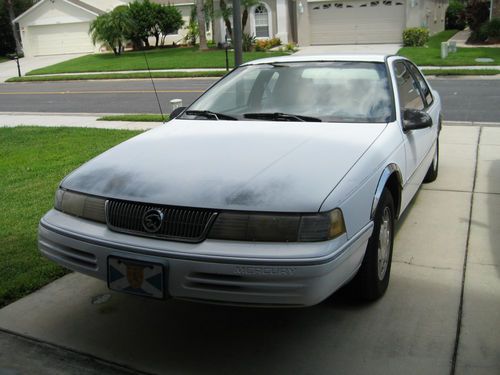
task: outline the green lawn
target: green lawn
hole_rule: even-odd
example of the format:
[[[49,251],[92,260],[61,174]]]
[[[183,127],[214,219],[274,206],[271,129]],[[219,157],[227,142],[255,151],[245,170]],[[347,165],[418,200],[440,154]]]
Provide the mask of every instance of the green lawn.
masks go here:
[[[500,70],[496,69],[479,69],[473,70],[469,69],[426,69],[422,71],[427,76],[431,75],[438,76],[467,76],[490,75],[500,75]]]
[[[4,62],[9,61],[9,59],[3,56],[0,56],[0,63]]]
[[[33,76],[13,77],[8,79],[7,82],[15,82],[64,81],[93,80],[120,79],[150,79],[150,74],[146,72],[144,73],[115,73],[93,74],[81,74],[38,76]],[[205,77],[220,77],[228,73],[225,71],[214,71],[180,72],[151,72],[152,78],[182,78]]]
[[[52,207],[54,194],[60,180],[68,173],[87,160],[109,148],[137,134],[139,132],[111,130],[90,129],[49,128],[18,127],[0,129],[0,190],[0,288],[0,307],[5,305],[33,291],[65,274],[66,270],[47,260],[39,253],[36,242],[38,221],[44,213]]]
[[[446,41],[454,35],[458,31],[454,30],[446,30],[431,37],[426,46],[422,47],[403,47],[398,52],[399,55],[407,57],[419,66],[451,66],[484,65],[500,65],[500,48],[489,48],[485,47],[471,48],[457,48],[457,53],[452,53],[445,59],[441,59],[440,55],[441,43]],[[495,60],[491,63],[479,63],[474,60],[480,58],[488,57]]]
[[[164,115],[156,114],[127,114],[123,115],[110,115],[104,116],[98,119],[98,121],[124,121],[145,122],[163,122],[163,120],[168,121],[169,117],[168,115]]]
[[[47,67],[28,72],[26,75],[71,73],[113,71],[146,70],[147,67],[143,52],[139,51],[135,52],[126,52],[121,56],[117,56],[108,53],[87,55]],[[225,50],[215,49],[202,52],[195,48],[171,48],[169,49],[160,49],[152,50],[147,52],[147,57],[150,69],[205,68],[225,68]],[[287,54],[282,52],[248,52],[243,54],[244,61],[248,61],[266,57],[277,56]],[[232,67],[234,60],[234,55],[231,51],[229,54],[229,62]]]

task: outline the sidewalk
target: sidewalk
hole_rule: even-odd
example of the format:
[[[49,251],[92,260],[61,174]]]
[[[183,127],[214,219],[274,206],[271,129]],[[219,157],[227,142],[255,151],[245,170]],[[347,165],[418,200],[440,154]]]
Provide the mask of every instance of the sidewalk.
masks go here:
[[[451,41],[455,41],[457,45],[457,47],[464,48],[475,48],[480,47],[495,48],[499,48],[500,44],[494,44],[474,45],[466,44],[466,42],[470,36],[471,32],[468,28],[464,30],[460,31],[453,36],[453,37],[448,40]]]
[[[97,121],[98,118],[107,115],[112,115],[111,113],[95,114],[39,113],[18,113],[14,112],[8,113],[4,112],[0,112],[0,127],[31,126],[60,127],[81,127],[111,129],[136,130],[147,130],[162,125],[162,122],[139,122],[117,121]],[[444,125],[457,126],[496,126],[500,127],[500,123],[488,122],[454,121],[444,121]]]
[[[105,115],[111,114],[97,114],[93,115],[85,114],[76,114],[52,113],[48,114],[40,113],[4,113],[0,112],[0,127],[31,126],[60,127],[83,127],[109,129],[140,130],[147,130],[162,125],[162,122],[138,122],[116,121],[97,121],[97,119]]]

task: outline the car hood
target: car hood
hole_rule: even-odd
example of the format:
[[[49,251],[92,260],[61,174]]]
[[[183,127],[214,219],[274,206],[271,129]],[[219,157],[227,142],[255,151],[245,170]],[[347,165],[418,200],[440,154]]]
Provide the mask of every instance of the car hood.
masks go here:
[[[126,141],[91,160],[65,178],[60,186],[66,189],[104,197],[167,205],[238,210],[296,212],[316,212],[326,197],[382,132],[387,124],[356,124],[241,121],[209,121],[174,120],[162,126]]]

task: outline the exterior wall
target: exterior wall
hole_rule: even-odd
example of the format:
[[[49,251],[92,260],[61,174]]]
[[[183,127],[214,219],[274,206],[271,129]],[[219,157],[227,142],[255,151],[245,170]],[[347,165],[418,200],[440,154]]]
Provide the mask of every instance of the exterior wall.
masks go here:
[[[444,30],[445,24],[445,15],[448,4],[448,0],[406,0],[406,27],[427,27],[429,30],[431,35]]]
[[[121,5],[125,5],[132,1],[132,0],[100,0],[80,0],[87,4],[92,6],[105,12],[108,12],[112,10],[116,7]]]
[[[310,20],[309,12],[309,8],[307,0],[296,0],[297,26],[297,44],[300,46],[308,46],[311,44],[310,33],[310,27],[309,18]]]
[[[19,20],[19,24],[24,53],[28,57],[33,56],[33,51],[30,44],[31,37],[30,32],[30,26],[35,26],[61,24],[66,24],[86,22],[92,21],[96,16],[88,12],[68,4],[61,0],[54,0],[54,2],[48,1],[41,3]],[[96,46],[95,52],[99,51],[100,46]]]

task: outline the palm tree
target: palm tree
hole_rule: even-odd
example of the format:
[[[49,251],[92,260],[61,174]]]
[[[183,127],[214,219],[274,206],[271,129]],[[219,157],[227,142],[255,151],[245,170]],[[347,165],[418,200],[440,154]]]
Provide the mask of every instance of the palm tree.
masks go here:
[[[91,22],[89,32],[95,46],[97,42],[102,42],[111,48],[115,55],[119,55],[123,52],[124,45],[127,39],[126,37],[129,33],[131,26],[131,22],[127,12],[127,6],[119,6],[112,11],[99,16],[95,20]]]
[[[206,50],[208,49],[207,44],[206,33],[205,18],[204,5],[203,0],[197,0],[196,7],[198,25],[199,39],[199,46],[200,50]]]

